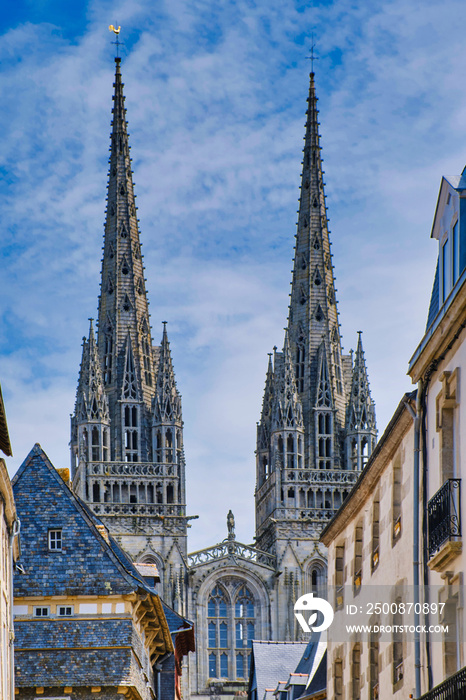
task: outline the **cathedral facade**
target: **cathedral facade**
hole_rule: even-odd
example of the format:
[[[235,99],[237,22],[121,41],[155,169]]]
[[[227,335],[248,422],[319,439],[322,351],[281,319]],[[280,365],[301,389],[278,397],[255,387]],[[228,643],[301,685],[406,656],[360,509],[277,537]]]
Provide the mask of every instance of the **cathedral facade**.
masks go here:
[[[201,551],[189,553],[187,542],[188,520],[181,398],[176,383],[165,323],[160,345],[153,344],[134,196],[120,59],[116,58],[108,190],[97,333],[91,321],[88,337],[84,339],[75,408],[71,423],[71,458],[74,491],[87,503],[135,562],[157,565],[161,580],[157,590],[167,604],[194,622],[197,648],[183,673],[184,696],[219,694],[232,697],[246,688],[253,639],[290,641],[302,638],[293,613],[293,602],[307,590],[324,591],[326,583],[326,549],[318,542],[322,528],[335,513],[358,478],[376,442],[375,408],[370,393],[360,334],[355,355],[342,353],[324,190],[314,73],[310,79],[299,214],[288,324],[281,353],[275,348],[269,359],[261,416],[257,429],[255,513],[257,526],[253,545],[237,542],[233,513],[228,514],[225,540]]]

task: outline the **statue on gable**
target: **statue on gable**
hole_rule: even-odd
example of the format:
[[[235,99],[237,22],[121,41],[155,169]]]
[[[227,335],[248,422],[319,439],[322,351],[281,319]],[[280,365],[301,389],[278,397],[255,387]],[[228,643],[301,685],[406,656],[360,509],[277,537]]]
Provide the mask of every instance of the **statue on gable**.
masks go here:
[[[235,539],[235,520],[234,515],[231,509],[230,509],[227,515],[228,538],[229,539]]]

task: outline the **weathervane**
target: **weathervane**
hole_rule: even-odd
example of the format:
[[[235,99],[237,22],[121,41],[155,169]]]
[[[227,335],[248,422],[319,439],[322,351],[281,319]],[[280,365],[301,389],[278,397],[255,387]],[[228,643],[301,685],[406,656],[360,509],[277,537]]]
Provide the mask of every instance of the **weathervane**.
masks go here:
[[[116,44],[116,49],[117,59],[119,56],[119,46],[122,44],[119,40],[119,35],[121,28],[119,25],[117,29],[114,25],[109,25],[109,31],[113,31],[116,36],[116,41],[111,43]]]
[[[315,45],[316,47],[314,40],[314,33],[313,32],[311,36],[312,40],[312,43],[310,51],[310,56],[306,57],[311,61],[311,73],[315,72],[314,71],[314,61],[319,59],[318,58],[314,53]]]

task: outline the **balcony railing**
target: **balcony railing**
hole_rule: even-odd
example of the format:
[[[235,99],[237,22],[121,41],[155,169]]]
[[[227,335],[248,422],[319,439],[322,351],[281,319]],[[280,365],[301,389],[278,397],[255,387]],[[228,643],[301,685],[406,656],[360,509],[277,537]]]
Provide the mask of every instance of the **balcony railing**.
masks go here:
[[[420,700],[463,700],[466,696],[466,667],[465,667],[439,685],[433,688],[432,690],[421,696]]]
[[[454,537],[461,537],[461,531],[460,488],[461,483],[461,479],[448,479],[428,503],[429,551],[429,557],[432,557],[441,547],[446,541],[450,540]]]

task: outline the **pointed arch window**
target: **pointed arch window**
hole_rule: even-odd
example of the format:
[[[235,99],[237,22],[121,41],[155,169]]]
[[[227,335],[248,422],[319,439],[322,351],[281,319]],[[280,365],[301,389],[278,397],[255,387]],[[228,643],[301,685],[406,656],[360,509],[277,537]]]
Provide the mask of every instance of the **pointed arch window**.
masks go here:
[[[244,673],[249,672],[252,645],[252,641],[255,637],[255,629],[256,625],[255,614],[255,604],[253,595],[247,586],[243,585],[236,596],[234,613],[235,615],[235,656],[237,677],[245,677],[238,675],[238,671]]]
[[[231,598],[219,583],[215,584],[208,598],[207,609],[208,656],[209,676],[213,678],[230,678],[231,680],[248,677],[250,666],[252,642],[256,635],[258,607],[251,591],[245,583],[237,581],[238,585]]]
[[[325,595],[327,583],[327,573],[325,564],[319,560],[315,561],[312,561],[307,570],[307,590],[314,593],[319,596]]]
[[[207,613],[208,615],[208,647],[210,651],[209,656],[209,676],[213,678],[228,677],[228,655],[224,650],[228,649],[229,626],[227,598],[224,590],[217,584],[213,589],[208,599]]]
[[[315,317],[316,321],[321,322],[324,320],[324,314],[320,304],[318,304],[315,314]]]
[[[332,411],[329,410],[325,411],[316,411],[317,463],[319,469],[330,469],[332,466],[333,440],[333,415]]]
[[[132,305],[130,300],[127,294],[126,293],[122,305],[123,311],[128,312],[132,309]]]
[[[123,406],[123,423],[124,445],[124,457],[126,462],[135,462],[139,461],[139,410],[137,405],[127,404]]]
[[[137,395],[137,388],[136,375],[131,346],[129,343],[127,350],[125,363],[125,367],[123,389],[123,399],[136,399]]]
[[[322,283],[322,278],[318,269],[319,268],[316,268],[314,276],[314,285],[316,286],[320,286]]]

